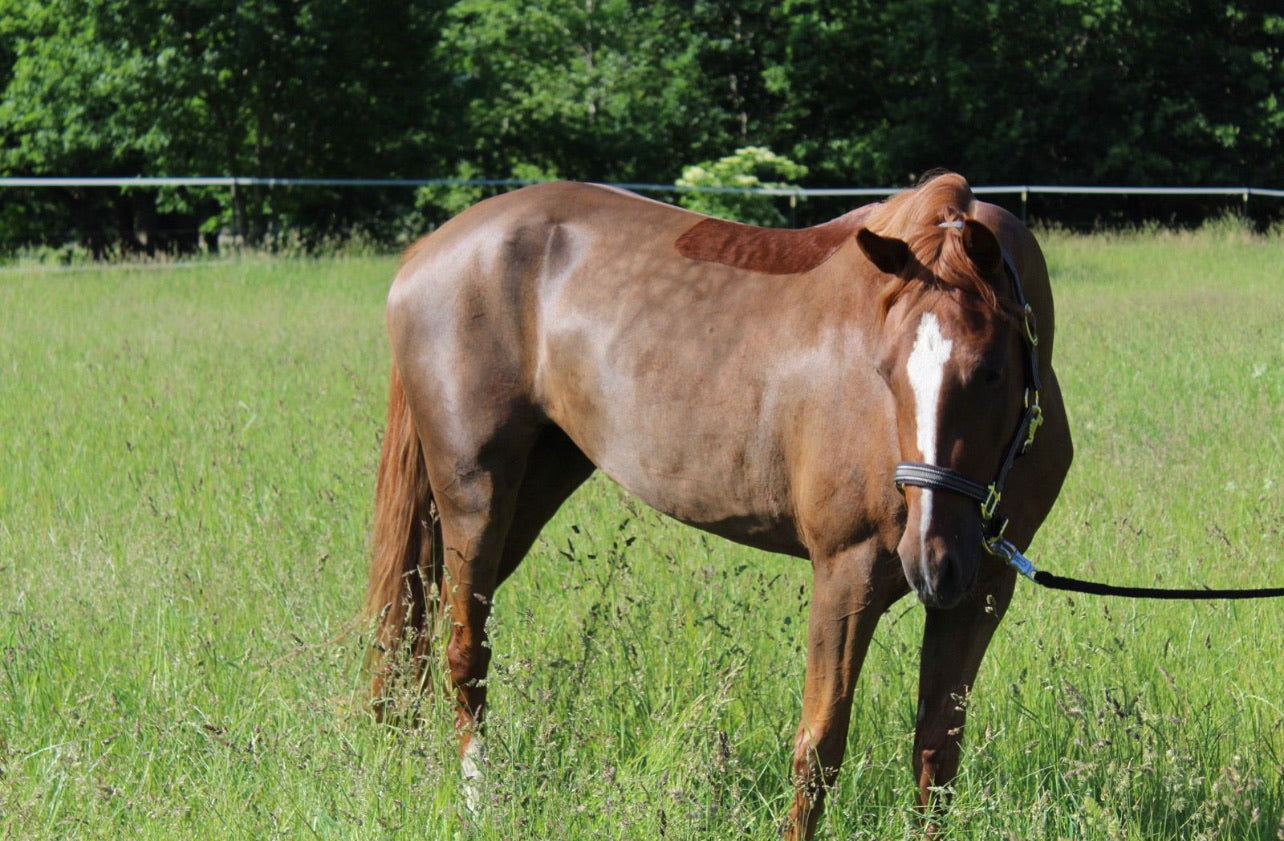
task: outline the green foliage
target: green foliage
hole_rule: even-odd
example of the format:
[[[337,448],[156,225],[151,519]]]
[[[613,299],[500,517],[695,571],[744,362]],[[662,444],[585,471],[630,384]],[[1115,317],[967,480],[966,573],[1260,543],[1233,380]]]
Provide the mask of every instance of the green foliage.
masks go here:
[[[165,127],[148,115],[147,100],[154,77],[150,61],[135,44],[122,44],[112,37],[112,18],[125,4],[89,4],[74,0],[56,0],[50,3],[13,3],[5,32],[19,41],[0,109],[0,121],[12,139],[4,151],[4,169],[15,172],[44,171],[60,168],[73,171],[96,165],[126,170],[137,168],[167,145]]]
[[[1156,3],[1145,0],[995,0],[969,5],[943,0],[857,0],[843,5],[817,0],[657,0],[420,0],[386,7],[335,0],[206,0],[182,5],[152,0],[0,0],[0,175],[194,175],[440,177],[463,172],[499,179],[524,167],[565,178],[672,183],[687,165],[749,146],[770,148],[806,167],[812,183],[897,186],[939,166],[961,171],[975,183],[1277,184],[1284,178],[1284,16],[1269,2]],[[403,239],[439,222],[471,192],[252,188],[236,191],[172,190],[162,197],[140,191],[67,190],[17,194],[22,206],[0,205],[0,250],[75,240],[99,254],[195,247],[196,234],[232,233],[255,245],[297,241],[306,247],[352,234],[375,241]]]
[[[467,161],[460,161],[451,179],[467,183],[451,183],[427,185],[417,189],[415,197],[415,212],[412,223],[417,233],[422,233],[454,216],[498,190],[508,189],[513,185],[505,186],[479,183],[490,179],[473,164]],[[516,184],[557,180],[557,172],[529,163],[514,164],[507,180]]]
[[[653,172],[685,158],[699,129],[701,82],[694,62],[697,44],[672,3],[639,4],[623,0],[555,0],[539,4],[521,0],[461,0],[450,7],[439,53],[454,79],[457,117],[466,129],[456,135],[458,153],[493,175],[527,163],[574,178],[603,180],[629,178],[640,172]]]
[[[807,168],[763,147],[745,147],[715,161],[685,167],[680,178],[675,182],[678,187],[699,188],[775,189],[784,190],[797,188],[796,181],[806,176]],[[681,193],[679,201],[682,206],[704,213],[758,225],[781,225],[787,220],[777,208],[778,198],[767,195],[726,192],[707,192],[694,191]]]
[[[415,201],[415,208],[420,217],[419,226],[425,231],[453,216],[479,201],[486,195],[484,186],[463,184],[448,184],[446,185],[430,185],[419,188],[416,192]],[[484,179],[486,175],[468,161],[461,161],[451,175],[452,178],[467,181]]]
[[[430,92],[440,79],[431,62],[440,9],[430,2],[382,9],[330,0],[299,4],[262,0],[214,0],[194,6],[143,0],[24,2],[5,0],[4,31],[15,57],[0,85],[0,173],[22,175],[414,175],[432,161]],[[207,191],[169,191],[159,202],[151,194],[71,191],[54,194],[96,252],[118,241],[125,250],[140,248],[156,213],[193,215],[185,224],[194,232],[236,215],[240,232],[254,243],[286,229],[305,239],[329,236],[359,227],[376,229],[409,205],[409,196],[360,196],[329,191],[294,192],[243,190],[235,196]]]

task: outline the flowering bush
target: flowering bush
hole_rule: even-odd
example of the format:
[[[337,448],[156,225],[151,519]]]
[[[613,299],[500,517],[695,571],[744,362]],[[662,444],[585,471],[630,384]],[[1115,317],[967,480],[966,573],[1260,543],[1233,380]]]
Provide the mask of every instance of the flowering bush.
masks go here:
[[[792,182],[805,176],[807,168],[764,147],[751,147],[738,148],[734,154],[712,161],[684,167],[681,177],[675,182],[678,187],[741,190],[769,189],[787,191],[798,187]],[[682,206],[703,213],[758,225],[781,225],[787,220],[778,208],[783,199],[777,195],[748,192],[723,192],[693,190],[681,193],[679,202]]]

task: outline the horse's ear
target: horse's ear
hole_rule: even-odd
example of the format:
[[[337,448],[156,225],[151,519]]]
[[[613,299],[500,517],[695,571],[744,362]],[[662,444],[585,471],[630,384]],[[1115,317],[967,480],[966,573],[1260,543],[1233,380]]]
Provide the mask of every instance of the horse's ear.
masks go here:
[[[878,235],[866,228],[861,228],[856,235],[857,242],[864,253],[882,272],[892,275],[900,275],[909,263],[911,256],[910,249],[906,243],[898,239]]]
[[[1000,271],[1003,259],[1001,246],[993,232],[982,223],[973,219],[966,219],[963,224],[962,237],[965,252],[981,272],[983,276],[992,276]]]

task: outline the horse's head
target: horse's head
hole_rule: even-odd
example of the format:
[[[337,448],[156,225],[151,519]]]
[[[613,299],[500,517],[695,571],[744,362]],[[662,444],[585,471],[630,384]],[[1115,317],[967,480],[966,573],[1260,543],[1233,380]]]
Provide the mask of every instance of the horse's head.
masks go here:
[[[993,232],[977,221],[953,210],[907,241],[862,230],[856,236],[863,251],[885,275],[884,316],[878,368],[890,389],[895,406],[901,461],[896,473],[907,503],[905,528],[898,549],[907,579],[925,605],[945,608],[957,604],[973,588],[985,550],[984,539],[994,535],[997,525],[984,511],[990,485],[1010,467],[1015,435],[1025,435],[1023,415],[1031,348],[1023,340],[1023,321],[995,290],[1005,286],[1003,250]]]

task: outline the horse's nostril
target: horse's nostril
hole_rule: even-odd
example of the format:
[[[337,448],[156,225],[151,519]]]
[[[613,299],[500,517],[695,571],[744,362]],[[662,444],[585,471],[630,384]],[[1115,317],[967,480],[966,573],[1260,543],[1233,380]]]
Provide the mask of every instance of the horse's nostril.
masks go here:
[[[953,555],[945,554],[939,559],[938,574],[938,589],[949,592],[955,591],[959,582],[959,567]]]
[[[952,552],[943,551],[932,558],[932,575],[924,587],[920,589],[920,595],[925,604],[938,608],[949,608],[959,603],[971,588],[976,576],[976,568],[966,563],[964,558]]]

